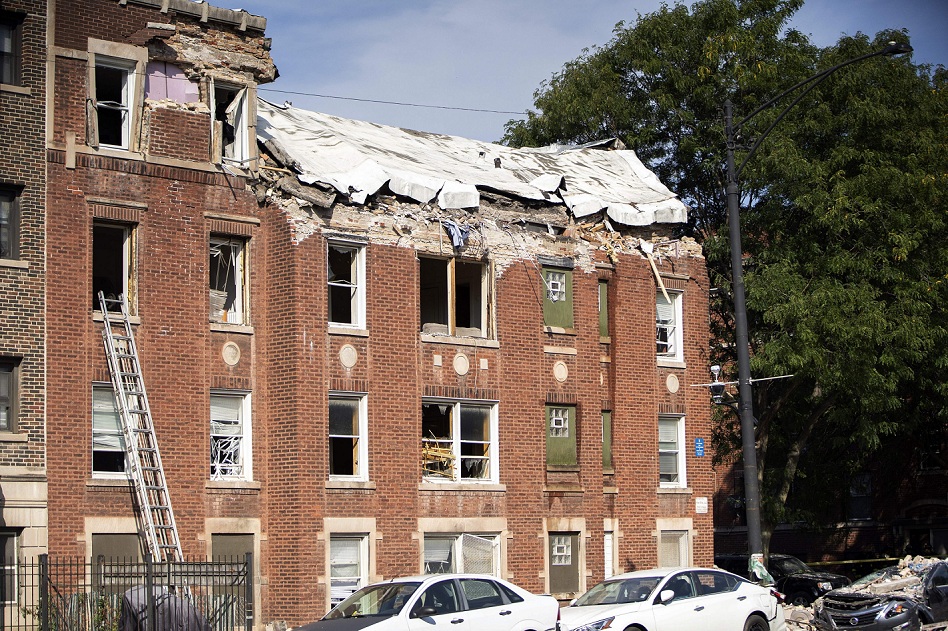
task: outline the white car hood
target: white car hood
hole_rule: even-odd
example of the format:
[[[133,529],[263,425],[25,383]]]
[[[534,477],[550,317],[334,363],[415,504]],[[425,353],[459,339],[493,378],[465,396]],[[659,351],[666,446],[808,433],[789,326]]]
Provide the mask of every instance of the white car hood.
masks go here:
[[[643,609],[643,605],[648,605],[650,601],[632,603],[578,606],[570,606],[560,609],[561,623],[564,627],[564,631],[569,631],[575,627],[597,621],[608,617],[636,613]]]

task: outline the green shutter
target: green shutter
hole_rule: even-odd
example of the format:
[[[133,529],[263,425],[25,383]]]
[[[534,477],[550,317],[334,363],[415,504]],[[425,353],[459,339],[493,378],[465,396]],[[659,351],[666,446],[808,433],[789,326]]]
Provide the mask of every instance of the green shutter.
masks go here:
[[[572,270],[558,268],[542,268],[541,292],[543,292],[544,324],[551,327],[573,328],[573,299]]]
[[[568,466],[577,464],[577,450],[576,431],[575,408],[570,406],[548,405],[546,409],[546,427],[547,465]]]
[[[599,335],[602,337],[609,337],[608,303],[608,283],[605,281],[599,281],[598,287],[599,291]]]
[[[613,469],[612,458],[612,424],[611,411],[602,411],[602,430],[603,434],[602,447],[602,463],[604,469]]]

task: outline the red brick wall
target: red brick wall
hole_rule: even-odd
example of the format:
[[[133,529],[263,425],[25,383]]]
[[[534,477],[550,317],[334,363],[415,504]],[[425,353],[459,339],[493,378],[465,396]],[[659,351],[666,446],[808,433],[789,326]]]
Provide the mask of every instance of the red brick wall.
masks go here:
[[[149,155],[186,160],[209,161],[210,118],[207,112],[202,113],[166,108],[156,108],[149,111],[147,136],[149,141],[148,150]]]

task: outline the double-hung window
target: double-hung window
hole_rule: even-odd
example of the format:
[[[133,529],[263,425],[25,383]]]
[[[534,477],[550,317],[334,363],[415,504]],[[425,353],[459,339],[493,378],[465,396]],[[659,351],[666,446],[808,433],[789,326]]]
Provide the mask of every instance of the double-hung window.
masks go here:
[[[661,292],[657,292],[656,303],[656,345],[657,357],[661,360],[668,360],[678,362],[683,361],[682,344],[683,337],[681,324],[682,316],[681,293],[668,291],[666,296]]]
[[[330,604],[334,606],[362,587],[368,584],[368,537],[363,534],[331,534],[330,541],[329,563],[330,567]]]
[[[94,477],[117,478],[126,478],[126,447],[121,420],[111,384],[94,384],[92,390],[92,472]]]
[[[17,14],[0,11],[0,84],[13,85],[20,85],[21,49],[22,45],[21,36],[22,14]]]
[[[658,423],[659,437],[659,474],[661,487],[686,487],[684,439],[685,431],[684,416],[660,416]]]
[[[499,538],[497,534],[478,534],[462,533],[458,534],[442,533],[424,535],[424,573],[473,573],[499,576],[500,566],[499,560],[500,552]]]
[[[135,63],[124,60],[97,56],[95,67],[95,103],[98,139],[100,146],[126,150],[130,148],[130,142],[132,131],[132,116],[134,109],[134,82]]]
[[[211,321],[233,324],[248,324],[247,309],[248,302],[247,289],[247,239],[230,236],[212,236],[210,240],[209,253],[209,317]]]
[[[0,259],[19,259],[19,212],[18,197],[13,190],[0,188]]]
[[[329,400],[329,469],[330,479],[364,481],[368,479],[367,418],[365,395],[348,393],[331,393]]]
[[[10,358],[0,358],[0,432],[16,432],[17,406],[18,368],[18,361]]]
[[[465,337],[487,337],[489,328],[489,285],[487,273],[488,266],[480,262],[420,257],[420,311],[421,331],[425,333]]]
[[[422,403],[422,462],[424,478],[429,481],[480,482],[496,482],[498,478],[497,447],[497,404],[467,401],[427,400]]]
[[[365,246],[332,241],[328,245],[327,261],[329,322],[331,326],[349,327],[357,329],[365,329],[365,305],[366,297],[365,274]]]
[[[251,466],[250,395],[244,392],[221,391],[210,394],[210,476],[212,480],[250,480],[252,475]]]
[[[135,266],[134,229],[133,225],[95,221],[92,230],[92,305],[95,311],[100,309],[98,294],[101,290],[108,299],[118,299],[124,296],[130,314],[136,314],[135,288]]]

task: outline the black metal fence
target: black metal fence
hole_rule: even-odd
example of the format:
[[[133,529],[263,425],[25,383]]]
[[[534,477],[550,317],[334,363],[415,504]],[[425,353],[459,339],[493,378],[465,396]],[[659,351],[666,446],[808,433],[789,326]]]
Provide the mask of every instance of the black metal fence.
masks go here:
[[[148,555],[144,561],[106,559],[51,558],[46,555],[5,567],[2,628],[18,631],[252,631],[254,606],[253,591],[252,554],[244,557],[217,561],[186,561],[178,563],[153,563]]]

